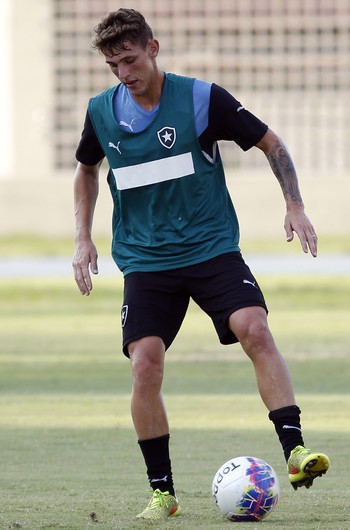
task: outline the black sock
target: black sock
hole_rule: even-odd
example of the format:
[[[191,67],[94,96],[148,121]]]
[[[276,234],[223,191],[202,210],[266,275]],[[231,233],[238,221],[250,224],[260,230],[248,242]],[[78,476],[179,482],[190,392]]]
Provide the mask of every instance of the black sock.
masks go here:
[[[271,411],[269,414],[269,419],[273,422],[283,450],[286,461],[288,461],[291,451],[298,445],[304,446],[300,421],[300,415],[301,411],[297,405],[290,406]]]
[[[170,435],[168,434],[163,436],[151,439],[143,440],[138,441],[144,458],[147,470],[147,473],[151,488],[154,490],[159,489],[163,492],[168,491],[171,495],[175,496],[173,481],[172,477],[171,462],[169,454],[169,443]]]

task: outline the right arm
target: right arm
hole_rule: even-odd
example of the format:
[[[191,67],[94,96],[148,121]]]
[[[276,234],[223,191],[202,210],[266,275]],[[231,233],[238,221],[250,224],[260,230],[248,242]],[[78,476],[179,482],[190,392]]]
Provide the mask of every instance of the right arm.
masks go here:
[[[88,165],[78,162],[74,182],[74,206],[76,227],[75,248],[73,263],[74,277],[81,293],[88,296],[92,289],[92,283],[90,273],[90,269],[93,274],[98,274],[97,259],[97,251],[91,236],[94,212],[99,189],[99,170],[102,160],[94,165]]]

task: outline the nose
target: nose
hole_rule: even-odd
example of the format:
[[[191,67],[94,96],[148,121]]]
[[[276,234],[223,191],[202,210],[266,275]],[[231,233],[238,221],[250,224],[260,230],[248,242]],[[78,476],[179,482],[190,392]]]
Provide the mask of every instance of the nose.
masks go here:
[[[129,74],[128,67],[128,65],[124,64],[119,64],[118,71],[118,76],[121,81],[126,81]]]

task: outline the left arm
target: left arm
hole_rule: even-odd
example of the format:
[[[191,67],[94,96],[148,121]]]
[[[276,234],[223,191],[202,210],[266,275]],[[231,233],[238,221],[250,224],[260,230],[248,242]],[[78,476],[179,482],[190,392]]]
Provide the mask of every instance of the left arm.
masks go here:
[[[311,253],[315,258],[317,255],[317,237],[314,229],[304,210],[304,206],[299,187],[296,173],[293,162],[283,142],[272,130],[268,129],[264,136],[255,146],[264,152],[268,160],[272,170],[279,182],[286,202],[286,213],[284,226],[286,233],[288,242],[293,240],[295,232],[299,237],[303,251],[307,253],[309,249]]]

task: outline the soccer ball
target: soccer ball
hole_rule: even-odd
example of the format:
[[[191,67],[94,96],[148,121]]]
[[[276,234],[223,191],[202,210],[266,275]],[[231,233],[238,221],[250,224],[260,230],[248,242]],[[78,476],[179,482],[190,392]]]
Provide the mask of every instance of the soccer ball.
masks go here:
[[[273,510],[277,504],[279,496],[280,490],[278,478],[272,467],[264,461],[256,457],[244,456],[233,458],[222,465],[217,472],[214,477],[212,485],[212,493],[217,506],[222,516],[233,521],[260,521],[266,518]]]

